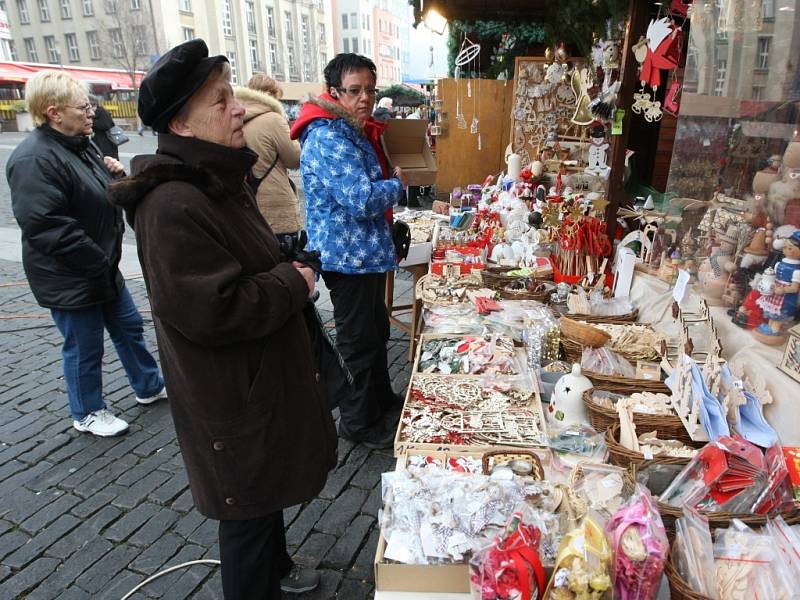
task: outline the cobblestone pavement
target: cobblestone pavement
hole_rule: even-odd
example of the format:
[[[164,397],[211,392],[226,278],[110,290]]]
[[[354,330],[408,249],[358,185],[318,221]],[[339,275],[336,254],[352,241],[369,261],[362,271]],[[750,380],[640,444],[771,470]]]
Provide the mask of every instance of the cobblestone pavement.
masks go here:
[[[109,406],[131,424],[127,436],[103,439],[77,433],[71,426],[63,381],[60,351],[61,339],[47,311],[35,304],[19,263],[0,259],[0,600],[93,599],[118,600],[146,577],[172,565],[198,558],[218,558],[217,522],[205,519],[194,508],[167,403],[138,407],[113,347],[107,339],[104,363],[104,393]],[[314,592],[286,598],[359,600],[373,597],[372,562],[376,545],[381,473],[395,467],[391,452],[370,451],[340,440],[338,464],[318,498],[285,511],[288,547],[296,562],[323,570],[322,585]],[[132,598],[197,599],[222,599],[218,567],[196,566],[156,580]],[[388,348],[390,371],[395,391],[405,390],[410,373],[407,338],[393,327]],[[155,355],[157,350],[143,281],[133,278],[127,284],[145,319],[146,341]],[[0,226],[13,226],[6,180],[0,177]],[[10,151],[19,140],[4,133],[0,138],[0,167],[4,168]],[[395,286],[398,302],[407,302],[411,282],[401,273]],[[332,308],[324,288],[318,306],[324,319],[332,320]],[[134,145],[149,141],[134,138]]]
[[[71,427],[61,369],[60,337],[46,311],[35,304],[18,263],[0,260],[0,476],[0,600],[23,598],[30,600],[95,598],[117,600],[145,577],[173,564],[201,558],[218,558],[216,521],[207,520],[194,510],[167,403],[145,408],[137,405],[112,345],[107,341],[103,368],[105,397],[111,408],[130,423],[130,433],[120,438],[103,439],[77,433]],[[340,462],[317,499],[285,511],[287,542],[296,562],[323,570],[322,585],[317,591],[294,598],[359,600],[373,597],[372,562],[377,540],[376,522],[380,497],[380,474],[395,465],[390,452],[370,451],[340,440]],[[218,569],[198,566],[156,580],[133,598],[198,599],[222,598]],[[406,339],[393,328],[388,353],[394,389],[405,390],[410,372]],[[127,283],[146,320],[146,337],[149,347],[156,353],[155,339],[142,280]],[[329,304],[321,304],[323,318],[332,318]]]

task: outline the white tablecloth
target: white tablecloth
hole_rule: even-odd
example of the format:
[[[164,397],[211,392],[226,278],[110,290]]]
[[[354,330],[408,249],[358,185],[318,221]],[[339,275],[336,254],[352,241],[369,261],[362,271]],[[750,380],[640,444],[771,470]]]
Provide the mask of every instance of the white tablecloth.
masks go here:
[[[800,384],[776,368],[783,355],[784,346],[766,346],[755,339],[750,332],[735,325],[726,313],[727,307],[711,307],[711,313],[721,341],[724,357],[730,361],[737,361],[744,365],[745,372],[757,371],[763,377],[774,399],[773,404],[765,406],[765,417],[778,433],[784,446],[800,446],[800,428],[797,421],[800,416]],[[639,309],[639,321],[646,323],[652,323],[669,332],[677,330],[671,313],[672,297],[671,287],[655,277],[637,272],[634,277],[631,292],[631,299]],[[690,287],[682,305],[691,310],[697,305],[699,298]],[[696,348],[703,348],[707,340],[692,339]]]

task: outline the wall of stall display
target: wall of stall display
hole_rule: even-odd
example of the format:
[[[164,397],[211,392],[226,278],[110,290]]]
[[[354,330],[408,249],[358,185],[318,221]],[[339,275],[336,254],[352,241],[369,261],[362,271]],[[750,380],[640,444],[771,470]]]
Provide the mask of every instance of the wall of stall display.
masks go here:
[[[694,2],[674,156],[667,186],[668,198],[663,213],[655,215],[657,250],[649,255],[652,270],[672,279],[681,267],[691,270],[702,294],[711,306],[724,306],[735,323],[748,330],[761,343],[780,346],[788,340],[788,330],[797,319],[800,290],[800,71],[796,56],[800,55],[800,1],[788,0],[769,2],[744,2],[721,0],[703,0]]]

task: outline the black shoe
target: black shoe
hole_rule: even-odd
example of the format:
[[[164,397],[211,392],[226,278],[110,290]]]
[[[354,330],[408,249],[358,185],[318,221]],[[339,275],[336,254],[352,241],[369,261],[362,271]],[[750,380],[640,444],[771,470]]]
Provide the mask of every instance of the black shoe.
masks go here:
[[[370,431],[364,435],[356,436],[347,431],[340,422],[339,427],[339,436],[343,439],[358,444],[360,444],[369,449],[376,450],[390,449],[394,447],[395,431],[385,431],[381,429],[375,429]]]

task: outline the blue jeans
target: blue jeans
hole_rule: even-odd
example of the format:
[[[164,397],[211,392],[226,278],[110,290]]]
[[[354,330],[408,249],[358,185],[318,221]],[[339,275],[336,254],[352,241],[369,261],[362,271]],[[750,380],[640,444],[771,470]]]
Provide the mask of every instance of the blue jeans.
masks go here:
[[[124,285],[118,298],[114,301],[83,309],[72,310],[50,309],[55,323],[64,338],[62,350],[64,373],[70,409],[73,419],[80,420],[90,413],[106,408],[102,395],[102,359],[104,352],[104,329],[108,330],[131,386],[138,397],[145,398],[157,394],[162,388],[164,383],[155,360],[146,348],[143,336],[143,321],[127,289]]]

